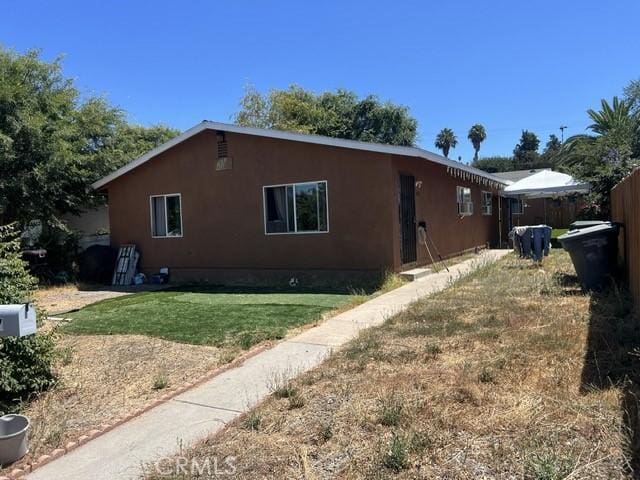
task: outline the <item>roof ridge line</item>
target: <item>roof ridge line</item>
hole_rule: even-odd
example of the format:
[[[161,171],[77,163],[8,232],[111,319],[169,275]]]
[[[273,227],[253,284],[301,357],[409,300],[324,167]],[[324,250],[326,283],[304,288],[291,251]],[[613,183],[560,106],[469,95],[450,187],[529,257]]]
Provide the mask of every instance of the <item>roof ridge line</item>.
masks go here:
[[[432,152],[413,146],[401,146],[347,139],[280,130],[244,126],[204,120],[179,135],[126,164],[110,174],[93,183],[92,188],[98,189],[141,165],[151,159],[176,145],[205,130],[214,130],[272,138],[331,146],[342,148],[348,148],[376,152],[417,157],[452,168],[461,170],[473,175],[479,176],[504,185],[508,184],[505,180],[471,166],[454,161]]]

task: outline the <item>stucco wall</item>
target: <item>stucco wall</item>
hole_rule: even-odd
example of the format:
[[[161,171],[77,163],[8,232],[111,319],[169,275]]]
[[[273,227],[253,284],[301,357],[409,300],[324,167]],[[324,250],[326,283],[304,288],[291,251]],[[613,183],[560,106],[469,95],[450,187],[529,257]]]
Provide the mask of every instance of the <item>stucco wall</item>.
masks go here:
[[[443,256],[449,256],[477,246],[484,246],[488,243],[495,245],[498,239],[498,228],[497,217],[498,201],[497,192],[488,187],[447,174],[446,167],[429,161],[413,158],[393,157],[394,185],[400,172],[413,174],[418,182],[422,182],[421,188],[416,190],[416,224],[422,221],[426,222],[428,231],[437,248]],[[470,187],[474,209],[473,215],[462,218],[457,213],[456,186]],[[399,215],[397,207],[398,201],[396,194],[393,225],[394,231],[394,264],[396,269],[401,268],[400,249],[400,232]],[[481,191],[490,191],[493,195],[492,215],[482,215]],[[430,263],[427,250],[423,245],[417,245],[418,265]]]
[[[274,276],[309,275],[353,275],[401,269],[398,182],[399,171],[412,173],[423,185],[416,193],[416,222],[426,221],[431,235],[442,254],[446,256],[497,240],[497,197],[492,216],[481,215],[481,191],[490,188],[452,177],[446,171],[446,167],[421,159],[239,134],[227,133],[228,148],[234,164],[231,170],[216,171],[216,133],[204,131],[108,184],[109,208],[112,246],[134,242],[141,252],[141,269],[146,273],[156,272],[163,266],[169,266],[174,277],[224,282],[268,280]],[[264,235],[263,186],[277,184],[322,180],[328,181],[329,233]],[[151,238],[149,195],[180,193],[182,197],[183,238]],[[456,185],[470,186],[475,209],[473,216],[460,219],[457,213]],[[418,264],[428,263],[427,251],[418,244]]]
[[[388,155],[238,134],[227,134],[229,153],[233,160],[232,170],[216,171],[216,136],[214,132],[205,131],[167,151],[108,185],[110,219],[112,244],[135,243],[141,251],[142,271],[153,272],[167,265],[177,277],[218,281],[233,280],[233,276],[259,278],[274,270],[291,271],[311,270],[322,271],[381,271],[393,265],[392,236],[393,209],[391,204],[390,159]],[[266,185],[325,180],[328,184],[329,214],[329,233],[264,235],[262,187]],[[182,193],[183,238],[151,238],[149,195]]]

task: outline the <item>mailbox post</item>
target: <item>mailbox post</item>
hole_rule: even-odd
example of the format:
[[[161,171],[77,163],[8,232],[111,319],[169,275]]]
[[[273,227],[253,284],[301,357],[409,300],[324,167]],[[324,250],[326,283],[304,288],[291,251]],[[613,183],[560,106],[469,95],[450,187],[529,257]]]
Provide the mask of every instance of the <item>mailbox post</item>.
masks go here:
[[[23,337],[29,335],[35,334],[37,329],[36,324],[36,312],[35,308],[32,304],[26,303],[27,304],[0,305],[0,337]]]

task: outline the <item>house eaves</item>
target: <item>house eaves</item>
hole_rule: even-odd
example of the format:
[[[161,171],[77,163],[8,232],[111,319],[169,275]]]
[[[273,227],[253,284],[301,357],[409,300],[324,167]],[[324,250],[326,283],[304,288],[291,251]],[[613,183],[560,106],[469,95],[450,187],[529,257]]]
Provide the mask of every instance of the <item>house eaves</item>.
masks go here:
[[[482,179],[486,182],[490,182],[500,186],[507,186],[510,182],[470,166],[449,159],[443,156],[415,147],[398,146],[350,140],[270,129],[255,128],[209,121],[204,121],[134,160],[92,184],[93,189],[99,189],[121,176],[135,169],[160,154],[205,130],[219,131],[286,140],[314,144],[412,157],[421,158],[447,167],[448,171],[455,172],[457,176]]]

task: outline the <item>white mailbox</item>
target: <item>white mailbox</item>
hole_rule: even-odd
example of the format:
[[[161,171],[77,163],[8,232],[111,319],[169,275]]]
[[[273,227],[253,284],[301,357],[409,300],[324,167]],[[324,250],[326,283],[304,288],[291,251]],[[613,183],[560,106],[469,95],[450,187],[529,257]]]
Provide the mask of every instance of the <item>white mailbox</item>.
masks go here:
[[[34,305],[28,304],[0,305],[0,337],[22,337],[36,333],[36,313]]]

